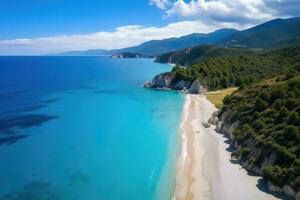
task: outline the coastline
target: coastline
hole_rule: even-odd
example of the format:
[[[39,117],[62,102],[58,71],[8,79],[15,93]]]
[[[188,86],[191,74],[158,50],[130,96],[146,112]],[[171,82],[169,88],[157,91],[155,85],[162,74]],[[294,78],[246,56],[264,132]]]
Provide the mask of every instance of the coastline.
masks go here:
[[[214,200],[254,200],[276,200],[274,196],[264,192],[257,188],[258,181],[260,177],[248,175],[247,171],[238,164],[230,163],[230,152],[226,151],[228,147],[227,140],[222,134],[218,134],[215,130],[215,126],[206,129],[201,122],[206,122],[217,109],[214,105],[207,100],[205,96],[201,95],[196,95],[186,94],[180,127],[181,140],[180,153],[177,161],[176,170],[176,181],[172,200],[191,200],[195,199]]]

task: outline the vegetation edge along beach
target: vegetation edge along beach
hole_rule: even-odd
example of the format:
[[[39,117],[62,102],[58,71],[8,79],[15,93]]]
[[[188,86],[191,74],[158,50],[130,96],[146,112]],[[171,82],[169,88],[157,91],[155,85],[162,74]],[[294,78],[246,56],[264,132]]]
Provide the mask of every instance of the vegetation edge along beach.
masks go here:
[[[236,160],[246,169],[250,172],[261,176],[265,182],[267,190],[279,198],[283,194],[289,197],[299,198],[300,180],[299,144],[300,140],[299,133],[300,119],[299,115],[300,107],[300,45],[293,45],[288,47],[262,51],[247,51],[236,49],[233,54],[231,49],[217,47],[218,51],[225,52],[220,56],[205,57],[202,55],[216,47],[204,46],[194,47],[187,53],[173,57],[180,60],[180,56],[187,57],[191,54],[195,53],[197,61],[182,67],[177,64],[170,72],[157,75],[152,81],[145,84],[146,87],[178,90],[192,94],[205,94],[209,95],[219,92],[206,93],[213,91],[226,89],[230,91],[223,100],[223,106],[218,102],[219,111],[213,113],[209,121],[217,131],[223,134],[230,139],[229,146],[232,150],[230,159]],[[239,89],[229,89],[235,86]],[[197,52],[200,47],[201,53]],[[160,62],[160,57],[156,60]]]

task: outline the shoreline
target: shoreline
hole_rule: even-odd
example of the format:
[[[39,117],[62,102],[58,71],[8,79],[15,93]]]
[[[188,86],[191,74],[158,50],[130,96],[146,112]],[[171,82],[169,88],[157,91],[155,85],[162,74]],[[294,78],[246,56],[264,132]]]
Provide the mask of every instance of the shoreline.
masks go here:
[[[257,188],[258,181],[260,177],[248,175],[247,171],[238,164],[230,163],[230,152],[226,151],[228,147],[227,140],[223,135],[216,132],[213,125],[209,128],[203,127],[202,122],[207,122],[213,112],[217,111],[214,105],[208,101],[204,95],[196,95],[186,94],[185,99],[180,127],[181,144],[179,148],[179,154],[176,165],[176,180],[172,200],[196,200],[200,199],[209,200],[254,200],[272,200],[279,199],[274,196],[264,192]]]

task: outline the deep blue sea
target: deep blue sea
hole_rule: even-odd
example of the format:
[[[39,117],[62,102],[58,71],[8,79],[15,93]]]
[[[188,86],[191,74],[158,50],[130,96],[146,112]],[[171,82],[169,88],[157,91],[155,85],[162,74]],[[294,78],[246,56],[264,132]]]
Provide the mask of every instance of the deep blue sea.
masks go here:
[[[0,57],[0,200],[143,200],[170,199],[174,184],[175,168],[179,139],[178,130],[183,101],[183,96],[175,92],[166,92],[147,89],[142,87],[143,82],[150,79],[158,73],[170,70],[170,66],[154,63],[152,59],[115,59],[96,57]]]

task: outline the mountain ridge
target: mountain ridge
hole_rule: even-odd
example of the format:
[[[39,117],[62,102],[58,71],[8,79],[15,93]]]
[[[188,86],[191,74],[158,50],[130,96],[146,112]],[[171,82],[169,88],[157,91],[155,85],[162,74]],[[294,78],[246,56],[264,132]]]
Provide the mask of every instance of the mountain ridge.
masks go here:
[[[217,45],[228,46],[232,46],[250,48],[273,48],[287,46],[291,44],[300,43],[300,17],[296,17],[292,18],[282,19],[280,18],[274,19],[245,30],[237,32],[221,40]]]
[[[153,40],[147,41],[141,44],[136,46],[118,49],[106,50],[101,49],[97,49],[82,51],[72,51],[55,54],[51,55],[63,56],[82,55],[90,56],[103,55],[113,55],[113,54],[126,52],[142,54],[146,56],[156,56],[168,52],[183,49],[188,47],[197,45],[202,44],[214,44],[233,33],[238,31],[234,29],[224,28],[226,29],[220,29],[210,33],[194,33],[180,37],[176,37],[159,40]]]

